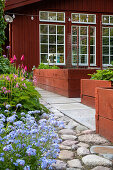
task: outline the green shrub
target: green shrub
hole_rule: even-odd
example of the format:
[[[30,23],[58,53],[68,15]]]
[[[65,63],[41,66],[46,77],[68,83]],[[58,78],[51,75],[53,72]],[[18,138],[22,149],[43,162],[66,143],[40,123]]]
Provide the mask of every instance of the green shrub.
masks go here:
[[[107,70],[97,70],[97,73],[92,74],[88,74],[91,76],[91,79],[98,80],[106,80],[113,81],[113,70],[109,69],[105,69]]]
[[[0,56],[0,74],[3,74],[10,73],[10,66],[9,59],[7,58],[2,57],[4,56]]]
[[[42,63],[38,66],[38,69],[59,69],[59,67],[55,65],[52,66],[46,65]]]

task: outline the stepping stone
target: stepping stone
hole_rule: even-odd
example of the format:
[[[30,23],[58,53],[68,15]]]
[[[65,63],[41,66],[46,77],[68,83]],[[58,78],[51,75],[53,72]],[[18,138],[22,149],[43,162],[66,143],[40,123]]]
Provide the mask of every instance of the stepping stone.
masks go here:
[[[77,155],[82,156],[90,154],[90,153],[89,149],[88,149],[84,147],[81,147],[77,149]]]
[[[65,150],[71,150],[72,149],[71,146],[67,146],[65,145],[59,144],[59,148]]]
[[[88,148],[90,146],[88,144],[81,142],[77,144],[78,146]]]
[[[85,130],[88,130],[88,128],[84,126],[80,125],[79,124],[76,128],[76,132],[79,133]]]
[[[111,170],[111,168],[100,166],[98,166],[92,169],[90,170]]]
[[[86,130],[84,131],[83,131],[80,133],[84,135],[89,134],[95,134],[95,131],[91,130]]]
[[[64,134],[69,135],[75,135],[75,132],[71,129],[63,129],[59,131],[59,134],[63,134],[64,136]]]
[[[82,135],[78,137],[78,140],[81,142],[91,143],[96,144],[103,144],[108,143],[110,142],[106,139],[102,137],[97,134],[89,134],[87,135]]]
[[[78,124],[78,123],[72,120],[64,127],[68,129],[73,129],[74,128],[79,125]]]
[[[75,144],[71,146],[71,149],[74,150],[74,151],[78,149],[78,145],[75,145]]]
[[[70,140],[66,140],[60,144],[63,144],[61,145],[71,146],[78,143],[78,141]]]
[[[80,170],[82,169],[76,168],[68,168],[65,170]]]
[[[66,116],[64,116],[60,118],[57,120],[62,121],[68,123],[72,120],[68,117]]]
[[[52,165],[53,169],[60,170],[65,170],[66,168],[67,163],[64,162],[60,160],[56,160],[56,161],[57,162]]]
[[[75,154],[71,151],[65,150],[61,150],[59,155],[59,159],[68,160],[69,160],[73,159],[74,155]]]
[[[103,156],[108,159],[113,160],[113,146],[92,146],[90,149],[91,153],[97,153]]]
[[[76,136],[72,135],[61,135],[61,138],[64,140],[69,140],[67,139],[72,140],[76,140],[78,138]]]
[[[82,168],[82,167],[81,163],[79,159],[74,159],[67,162],[67,163],[69,167],[76,168]]]
[[[112,161],[109,160],[96,155],[86,155],[88,156],[84,156],[82,159],[82,162],[87,166],[112,166]]]

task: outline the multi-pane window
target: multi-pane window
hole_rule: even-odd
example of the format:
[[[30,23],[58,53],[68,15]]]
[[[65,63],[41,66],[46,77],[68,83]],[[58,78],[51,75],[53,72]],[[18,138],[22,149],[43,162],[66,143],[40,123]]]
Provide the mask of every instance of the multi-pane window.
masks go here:
[[[102,23],[105,24],[109,25],[113,25],[113,15],[102,15]]]
[[[88,65],[88,59],[89,51],[90,53],[90,64],[93,65],[96,63],[96,34],[96,28],[93,26],[72,26],[72,64],[77,64],[77,59],[80,66],[81,65]],[[90,51],[89,50],[90,48]]]
[[[76,13],[72,13],[72,23],[81,23],[88,24],[86,23],[91,24],[89,23],[93,24],[96,24],[96,15],[94,14],[88,14]]]
[[[51,64],[63,64],[65,63],[64,59],[65,53],[65,26],[63,25],[56,25],[46,24],[46,25],[44,24],[40,24],[40,51],[41,59],[41,63],[47,63],[49,62]]]
[[[44,11],[40,11],[40,21],[53,22],[65,22],[65,13],[63,12],[56,12]]]
[[[103,65],[110,65],[111,61],[113,61],[113,27],[103,27],[102,30],[102,46],[103,60]]]

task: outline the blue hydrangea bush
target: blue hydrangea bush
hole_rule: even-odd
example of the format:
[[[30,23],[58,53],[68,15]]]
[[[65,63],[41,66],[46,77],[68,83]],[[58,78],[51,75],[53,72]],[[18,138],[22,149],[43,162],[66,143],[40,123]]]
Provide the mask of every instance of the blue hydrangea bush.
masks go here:
[[[63,122],[57,121],[54,119],[54,115],[53,114],[49,114],[43,113],[43,114],[47,119],[40,119],[38,123],[36,121],[33,115],[34,114],[41,112],[37,110],[38,111],[29,111],[26,115],[23,111],[21,114],[21,120],[18,120],[18,114],[14,111],[10,117],[6,117],[2,112],[0,115],[0,169],[5,170],[35,170],[52,169],[52,165],[57,157],[60,150],[59,151],[59,146],[58,144],[62,141],[61,140],[56,132],[56,128],[58,127],[62,127],[64,126]],[[7,109],[11,106],[7,106],[6,110]]]

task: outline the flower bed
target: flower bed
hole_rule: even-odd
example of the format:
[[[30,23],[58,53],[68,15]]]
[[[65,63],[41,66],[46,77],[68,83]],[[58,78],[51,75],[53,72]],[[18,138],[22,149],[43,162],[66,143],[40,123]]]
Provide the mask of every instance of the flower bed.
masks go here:
[[[36,69],[33,71],[34,85],[47,90],[60,94],[67,97],[80,97],[80,80],[83,78],[87,79],[91,77],[87,74],[91,74],[95,72],[97,70],[93,69]]]
[[[23,111],[21,114],[21,118],[18,122],[18,115],[16,112],[12,113],[12,116],[8,117],[4,116],[4,114],[1,110],[0,119],[0,135],[1,133],[0,140],[0,169],[4,169],[4,170],[8,169],[11,170],[9,169],[32,170],[51,169],[52,163],[55,162],[55,158],[57,157],[59,152],[59,148],[58,143],[62,141],[59,139],[57,133],[56,135],[55,127],[60,127],[64,126],[62,122],[59,122],[55,120],[53,115],[52,114],[48,115],[44,113],[48,119],[42,119],[37,123],[33,115],[39,113],[40,111],[38,110],[36,111],[29,111],[26,115]],[[8,107],[9,109],[9,106],[5,106]]]
[[[113,88],[97,88],[96,91],[96,132],[103,136],[112,142],[113,142]]]

